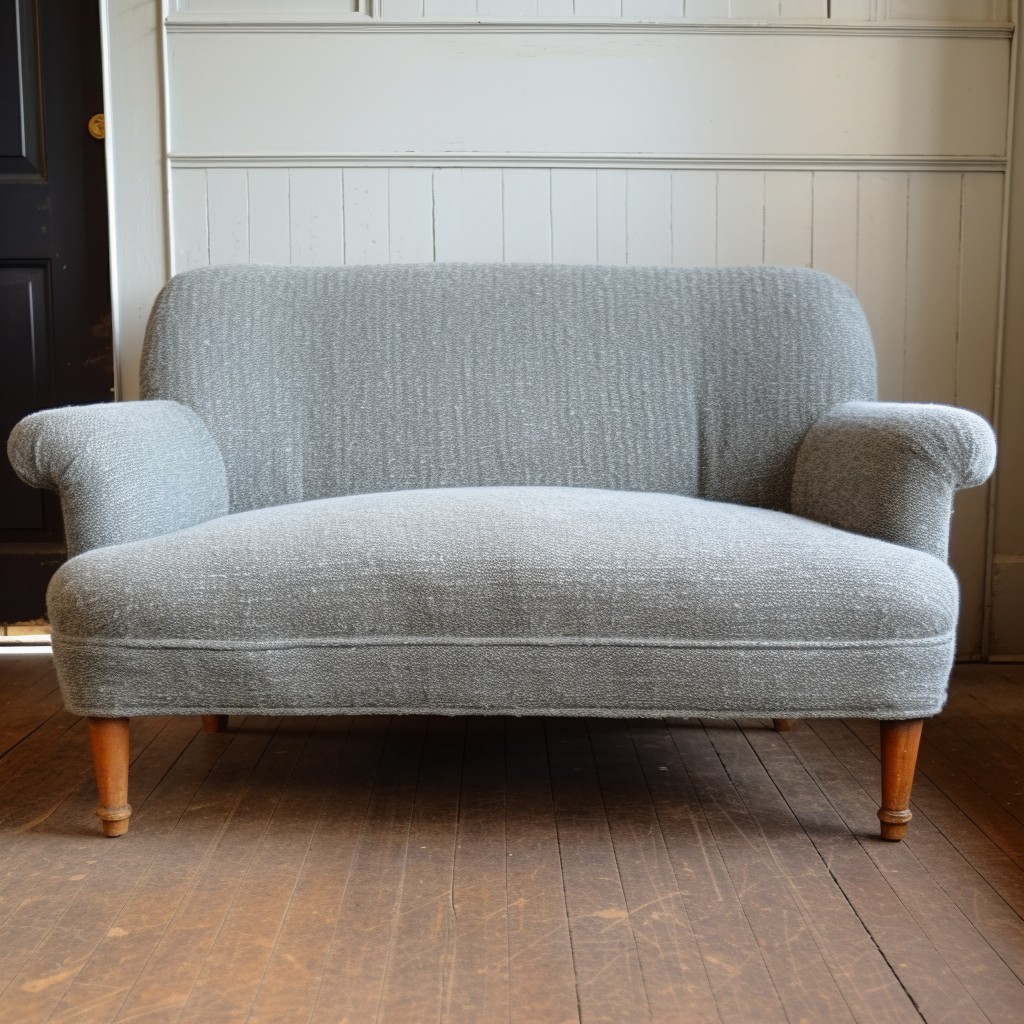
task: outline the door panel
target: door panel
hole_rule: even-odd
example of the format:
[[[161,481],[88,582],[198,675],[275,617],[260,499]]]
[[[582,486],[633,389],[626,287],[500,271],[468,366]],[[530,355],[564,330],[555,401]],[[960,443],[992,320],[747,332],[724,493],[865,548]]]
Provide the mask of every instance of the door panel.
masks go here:
[[[88,135],[88,118],[103,110],[97,4],[73,0],[0,0],[0,368],[0,430],[4,439],[15,422],[32,411],[52,406],[109,400],[112,396],[112,370],[104,144]],[[42,615],[46,583],[65,555],[60,512],[54,497],[21,484],[4,458],[0,459],[0,623]]]
[[[0,344],[2,348],[4,372],[0,377],[0,432],[5,438],[16,422],[29,413],[50,403],[53,389],[46,385],[51,376],[49,310],[46,266],[0,266]],[[47,525],[42,492],[21,485],[5,458],[0,466],[0,491],[5,499],[0,505],[0,529],[45,533]]]
[[[38,46],[34,5],[23,0],[0,0],[0,175],[25,174],[38,178],[42,177],[41,88],[37,56]]]

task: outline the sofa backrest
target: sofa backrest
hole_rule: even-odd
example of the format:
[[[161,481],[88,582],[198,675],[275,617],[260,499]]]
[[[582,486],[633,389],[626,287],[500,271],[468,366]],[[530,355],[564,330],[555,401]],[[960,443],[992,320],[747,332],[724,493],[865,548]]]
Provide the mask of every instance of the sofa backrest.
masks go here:
[[[814,271],[774,267],[698,268],[433,264],[318,268],[217,265],[180,274],[163,289],[151,316],[143,358],[143,397],[174,399],[193,408],[205,421],[224,452],[234,511],[327,496],[412,488],[493,485],[564,485],[666,492],[787,509],[795,450],[809,425],[833,404],[875,396],[875,365],[869,330],[855,296],[839,281]]]

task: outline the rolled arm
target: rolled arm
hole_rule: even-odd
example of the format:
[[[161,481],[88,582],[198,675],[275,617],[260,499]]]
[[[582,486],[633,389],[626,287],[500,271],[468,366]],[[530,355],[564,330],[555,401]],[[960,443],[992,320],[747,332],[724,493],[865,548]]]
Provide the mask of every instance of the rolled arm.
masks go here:
[[[865,402],[849,402],[835,407],[818,420],[807,433],[798,452],[792,491],[792,512],[834,526],[932,553],[946,559],[954,491],[983,484],[993,471],[996,446],[992,430],[982,418],[966,410],[942,405]]]
[[[163,400],[115,403],[50,409],[28,416],[16,425],[8,441],[8,454],[15,471],[27,484],[57,491],[61,499],[69,557],[94,548],[166,534],[228,513],[228,489],[223,458],[211,434],[195,412],[176,402]]]

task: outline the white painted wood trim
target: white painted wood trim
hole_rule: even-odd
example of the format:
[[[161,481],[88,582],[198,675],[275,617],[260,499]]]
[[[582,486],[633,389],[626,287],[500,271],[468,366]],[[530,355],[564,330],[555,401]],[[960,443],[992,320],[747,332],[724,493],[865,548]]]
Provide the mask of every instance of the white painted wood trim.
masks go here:
[[[580,153],[504,153],[460,152],[370,153],[350,153],[260,154],[238,154],[226,155],[170,153],[169,160],[171,168],[348,167],[444,167],[638,169],[695,170],[760,170],[945,171],[952,173],[1006,172],[1006,157],[929,155],[915,156],[836,156],[710,155],[623,153],[596,154]]]
[[[874,36],[988,38],[1006,39],[1013,36],[1014,26],[1010,23],[935,22],[909,22],[769,21],[765,22],[657,20],[646,21],[590,20],[545,20],[541,18],[520,21],[456,20],[449,19],[402,21],[386,21],[367,14],[348,14],[331,16],[235,15],[183,12],[167,16],[166,28],[169,33],[354,33],[366,32],[403,34],[472,33],[550,34],[567,33],[663,34],[670,33],[704,35],[841,36]]]
[[[138,398],[138,357],[152,302],[170,274],[169,221],[167,205],[164,59],[161,4],[153,0],[103,0],[101,7],[101,38],[107,132],[105,142],[110,254],[115,393],[117,398]]]

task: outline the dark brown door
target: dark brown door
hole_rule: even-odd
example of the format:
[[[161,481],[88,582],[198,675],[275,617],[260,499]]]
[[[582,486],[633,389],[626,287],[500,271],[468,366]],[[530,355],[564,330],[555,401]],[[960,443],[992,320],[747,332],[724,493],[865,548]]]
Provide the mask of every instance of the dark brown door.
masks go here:
[[[103,143],[89,134],[89,118],[103,110],[98,12],[96,0],[0,0],[0,360],[0,431],[5,442],[11,427],[26,413],[52,406],[109,400],[112,396],[111,318]],[[4,455],[0,462],[0,623],[42,615],[46,583],[64,557],[59,507],[51,496],[24,486],[14,475]]]

